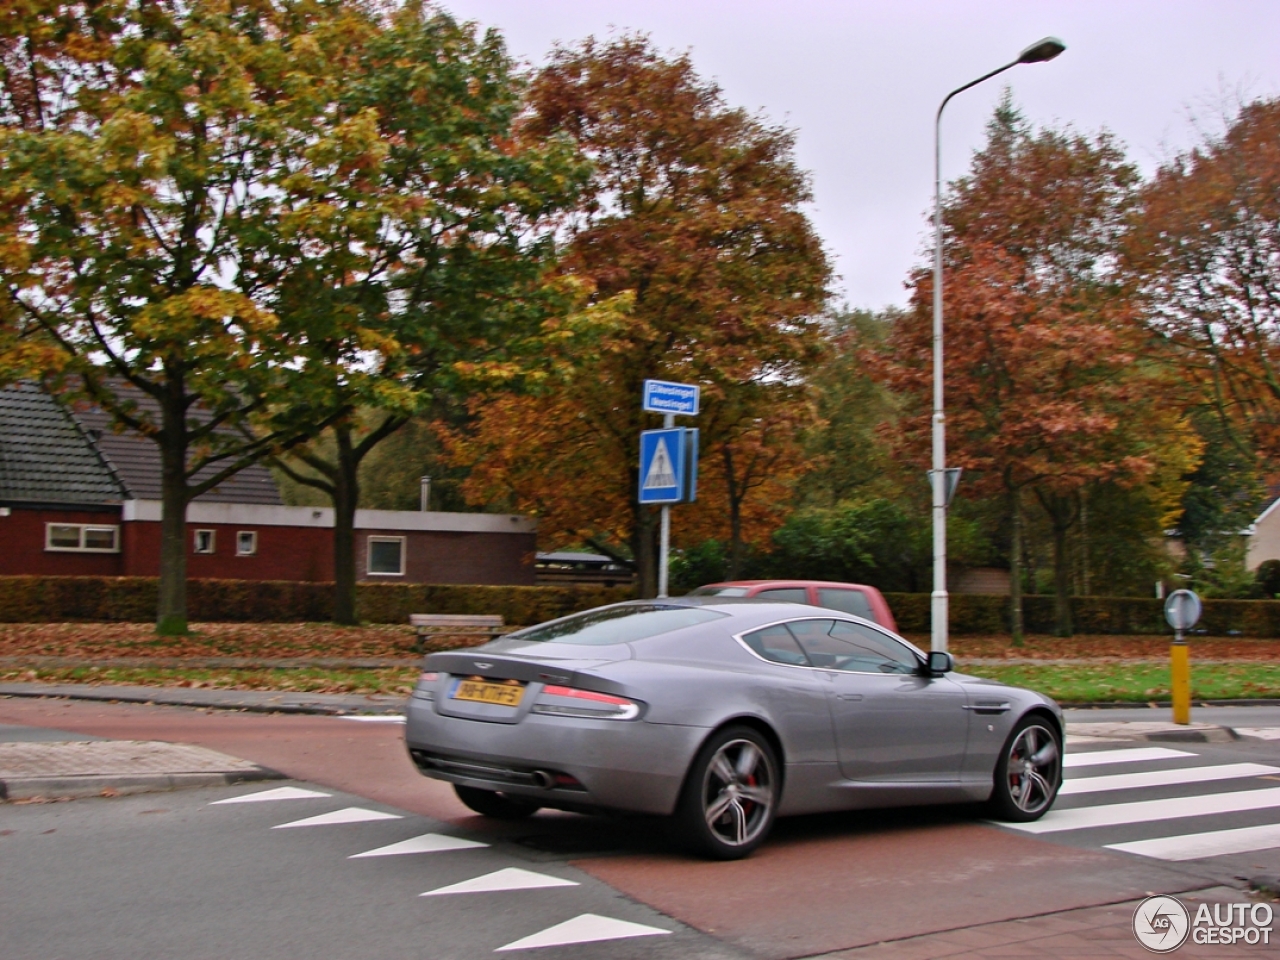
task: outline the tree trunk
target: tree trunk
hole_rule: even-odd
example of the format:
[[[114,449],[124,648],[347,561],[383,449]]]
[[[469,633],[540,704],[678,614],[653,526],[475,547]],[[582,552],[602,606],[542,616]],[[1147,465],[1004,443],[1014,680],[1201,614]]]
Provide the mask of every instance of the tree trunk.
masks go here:
[[[1070,586],[1070,561],[1068,547],[1068,532],[1071,524],[1062,522],[1059,516],[1051,514],[1054,543],[1054,571],[1055,593],[1054,603],[1055,623],[1054,634],[1060,637],[1071,637],[1074,631],[1071,605]]]
[[[1010,622],[1013,647],[1021,647],[1024,642],[1024,626],[1022,580],[1022,562],[1023,538],[1020,499],[1020,488],[1014,486],[1010,491],[1012,529],[1010,559]]]
[[[637,584],[637,597],[644,599],[654,598],[657,594],[657,567],[659,560],[656,540],[658,531],[658,515],[649,507],[637,504],[635,516],[635,537],[633,550],[636,562]]]
[[[187,497],[185,408],[181,403],[183,392],[179,379],[161,400],[161,428],[159,438],[162,472],[161,553],[156,633],[167,636],[185,635],[188,631],[186,585],[187,571],[186,518]]]
[[[730,526],[730,540],[726,579],[735,581],[740,576],[744,558],[744,547],[742,537],[742,503],[745,498],[746,486],[745,482],[738,485],[732,451],[728,443],[722,446],[722,454],[728,499]]]
[[[359,501],[359,484],[358,475],[360,459],[351,442],[350,425],[342,424],[334,428],[337,442],[336,471],[332,496],[334,507],[334,533],[333,537],[335,586],[334,591],[334,622],[345,625],[358,624],[356,605],[356,570],[354,520]]]

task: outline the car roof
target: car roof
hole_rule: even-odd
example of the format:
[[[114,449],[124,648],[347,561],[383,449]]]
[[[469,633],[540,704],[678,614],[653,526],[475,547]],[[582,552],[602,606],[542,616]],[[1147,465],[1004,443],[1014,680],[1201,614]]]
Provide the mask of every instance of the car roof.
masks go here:
[[[868,585],[833,581],[794,579],[756,579],[754,580],[740,580],[716,582],[702,585],[699,589],[707,587],[755,587],[759,586],[780,587],[814,587],[839,588],[863,590],[876,590]]]
[[[866,618],[828,608],[802,603],[743,597],[724,597],[711,595],[624,601],[621,605],[666,604],[701,607],[725,613],[737,620],[734,631],[783,621],[813,618],[836,619],[865,623],[898,636],[893,630]]]

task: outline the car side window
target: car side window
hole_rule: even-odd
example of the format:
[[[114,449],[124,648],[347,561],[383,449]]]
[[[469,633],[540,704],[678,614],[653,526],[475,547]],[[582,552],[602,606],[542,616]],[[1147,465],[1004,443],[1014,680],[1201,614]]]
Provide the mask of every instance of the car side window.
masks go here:
[[[788,623],[787,627],[813,666],[830,669],[843,669],[840,665],[849,655],[849,651],[841,644],[833,640],[830,634],[836,622],[829,619],[806,619]]]
[[[792,635],[784,625],[776,625],[746,634],[741,638],[753,651],[766,660],[787,665],[808,666],[809,661]]]
[[[776,588],[763,590],[756,594],[754,598],[766,600],[801,603],[808,603],[807,589],[802,588]]]
[[[858,625],[841,621],[823,620],[794,621],[787,625],[814,667],[844,671],[866,673],[913,674],[919,666],[916,659],[909,649],[885,636]]]
[[[818,588],[818,604],[823,607],[850,614],[874,621],[876,620],[867,596],[861,591],[849,589],[825,588]]]
[[[868,627],[838,620],[831,631],[831,641],[843,644],[853,651],[848,662],[842,669],[860,672],[899,674],[913,674],[920,668],[919,660],[909,648],[887,635]]]

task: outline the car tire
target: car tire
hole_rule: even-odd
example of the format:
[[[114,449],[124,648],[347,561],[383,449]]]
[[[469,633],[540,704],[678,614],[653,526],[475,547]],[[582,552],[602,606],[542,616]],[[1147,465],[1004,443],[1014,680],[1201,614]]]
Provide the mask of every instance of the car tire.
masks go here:
[[[732,726],[713,734],[701,748],[690,767],[676,812],[677,826],[686,843],[697,852],[713,859],[730,860],[748,856],[765,840],[774,822],[781,791],[780,767],[774,749],[759,732],[747,726]]]
[[[529,817],[540,809],[540,805],[535,802],[510,797],[504,794],[493,791],[454,784],[454,790],[459,800],[471,810],[487,817],[504,820],[517,820]]]
[[[1002,750],[994,775],[994,789],[989,803],[993,815],[998,819],[1013,822],[1029,822],[1039,819],[1052,806],[1062,782],[1062,737],[1051,720],[1035,714],[1020,719],[1010,734]]]

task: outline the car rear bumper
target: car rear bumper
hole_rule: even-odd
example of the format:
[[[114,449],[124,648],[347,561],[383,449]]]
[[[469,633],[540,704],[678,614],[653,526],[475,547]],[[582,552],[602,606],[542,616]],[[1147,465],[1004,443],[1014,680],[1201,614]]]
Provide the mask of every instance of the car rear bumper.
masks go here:
[[[422,774],[455,783],[532,799],[545,806],[602,809],[661,815],[673,813],[686,770],[709,730],[699,727],[647,723],[643,721],[614,721],[527,715],[517,724],[490,722],[442,715],[436,711],[434,702],[412,697],[407,708],[406,747]],[[576,786],[555,781],[556,773],[574,778]]]

